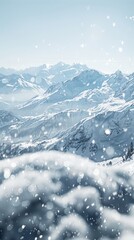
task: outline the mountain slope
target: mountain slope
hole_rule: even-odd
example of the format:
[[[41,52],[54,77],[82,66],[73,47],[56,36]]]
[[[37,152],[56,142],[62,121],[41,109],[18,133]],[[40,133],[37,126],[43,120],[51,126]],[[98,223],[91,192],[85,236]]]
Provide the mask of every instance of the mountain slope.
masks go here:
[[[78,76],[72,79],[62,83],[54,85],[47,90],[44,94],[43,96],[38,96],[34,98],[21,107],[21,109],[25,111],[29,111],[30,107],[31,109],[35,109],[35,112],[36,114],[42,111],[42,109],[46,109],[47,108],[51,105],[59,102],[74,98],[75,97],[84,91],[87,90],[99,89],[100,86],[101,88],[102,83],[106,77],[102,74],[96,71],[92,70],[88,70],[83,72]]]
[[[34,96],[39,94],[43,94],[44,90],[39,86],[36,84],[32,82],[32,76],[30,75],[24,75],[24,76],[16,74],[12,74],[7,76],[3,75],[0,76],[0,89],[1,99],[3,99],[3,101],[8,101],[6,102],[12,103],[10,102],[17,103],[23,101],[23,102],[29,99]]]
[[[117,156],[123,156],[134,139],[133,128],[134,130],[134,112],[133,103],[129,104],[120,105],[115,111],[110,111],[110,105],[107,107],[109,108],[101,113],[98,113],[94,116],[89,117],[83,120],[78,124],[73,127],[62,136],[54,143],[47,148],[52,149],[60,150],[66,152],[72,152],[84,156],[88,157],[93,160],[97,161],[103,160],[111,158]]]
[[[49,110],[54,111],[54,109],[61,111],[69,109],[78,108],[85,108],[85,105],[90,108],[93,106],[96,107],[101,103],[105,101],[110,101],[114,98],[120,99],[125,101],[129,101],[133,100],[134,88],[134,83],[133,85],[134,78],[133,74],[128,76],[119,71],[115,72],[116,73],[110,75],[106,75],[94,70],[87,70],[82,72],[79,76],[74,77],[74,78],[67,81],[50,86],[43,96],[38,96],[32,99],[25,104],[20,107],[21,111],[28,112],[33,108],[35,114],[41,114],[42,110],[46,111]]]

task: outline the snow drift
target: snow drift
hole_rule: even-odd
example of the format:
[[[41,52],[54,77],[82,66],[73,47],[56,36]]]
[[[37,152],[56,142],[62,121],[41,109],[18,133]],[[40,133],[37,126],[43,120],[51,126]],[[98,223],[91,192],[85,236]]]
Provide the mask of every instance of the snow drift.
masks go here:
[[[26,155],[8,160],[0,161],[0,240],[25,239],[33,240],[42,239],[46,240],[81,239],[97,240],[120,239],[133,239],[134,233],[134,227],[133,223],[134,219],[134,162],[130,161],[127,168],[127,162],[116,167],[103,167],[81,157],[65,153],[51,152],[44,152]]]

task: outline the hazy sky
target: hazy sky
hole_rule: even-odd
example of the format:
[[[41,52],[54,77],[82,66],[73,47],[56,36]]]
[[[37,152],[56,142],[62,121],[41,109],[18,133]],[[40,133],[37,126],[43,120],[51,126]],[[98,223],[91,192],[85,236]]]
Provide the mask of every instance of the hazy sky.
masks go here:
[[[32,66],[36,66],[44,63],[53,64],[62,61],[68,63],[78,62],[86,64],[90,67],[106,72],[112,72],[118,69],[120,69],[125,72],[134,72],[134,0],[0,0],[0,66],[6,67],[21,68]]]

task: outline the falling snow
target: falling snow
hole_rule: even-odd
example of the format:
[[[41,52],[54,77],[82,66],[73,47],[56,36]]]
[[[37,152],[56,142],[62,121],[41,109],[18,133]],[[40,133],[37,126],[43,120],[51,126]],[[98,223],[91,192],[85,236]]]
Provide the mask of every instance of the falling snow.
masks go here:
[[[32,5],[28,4],[26,9],[16,1],[16,5],[7,6],[0,6],[2,17],[12,15],[9,20],[1,21],[0,26],[2,28],[1,63],[9,68],[0,67],[0,200],[0,240],[113,240],[134,240],[134,234],[134,119],[134,73],[131,73],[133,69],[133,26],[134,18],[132,14],[133,4],[126,0],[126,5],[123,1],[115,6],[113,2],[108,2],[109,8],[96,1],[82,1],[75,6],[75,3],[57,4],[55,0],[52,4],[41,1]],[[17,70],[13,69],[12,65],[16,66]],[[27,22],[27,13],[29,17]]]

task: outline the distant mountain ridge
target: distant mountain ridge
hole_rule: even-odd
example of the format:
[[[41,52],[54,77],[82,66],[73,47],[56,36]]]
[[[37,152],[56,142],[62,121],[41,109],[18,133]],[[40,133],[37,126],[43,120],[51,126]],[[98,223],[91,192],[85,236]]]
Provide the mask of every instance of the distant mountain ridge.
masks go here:
[[[4,95],[4,100],[5,100],[9,97],[5,95],[13,92],[14,93],[19,93],[20,100],[21,98],[22,100],[21,95],[23,94],[24,101],[25,101],[37,95],[41,94],[48,89],[51,85],[63,82],[74,77],[78,75],[83,71],[87,69],[88,69],[88,67],[84,65],[78,64],[71,65],[60,62],[58,64],[50,66],[44,65],[37,67],[33,67],[22,70],[19,70],[0,68],[0,93]]]

